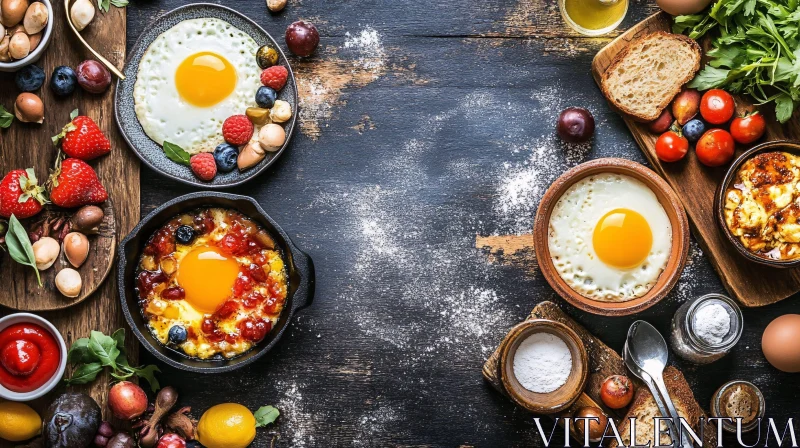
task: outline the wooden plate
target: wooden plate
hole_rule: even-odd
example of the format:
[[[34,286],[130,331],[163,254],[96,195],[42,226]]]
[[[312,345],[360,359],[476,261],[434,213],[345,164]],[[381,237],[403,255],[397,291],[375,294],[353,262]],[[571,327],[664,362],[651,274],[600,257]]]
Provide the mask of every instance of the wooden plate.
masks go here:
[[[685,266],[689,245],[689,229],[686,214],[678,198],[669,186],[656,173],[637,163],[628,160],[615,158],[601,158],[576,166],[565,173],[555,181],[545,193],[540,203],[534,223],[534,247],[537,261],[545,278],[561,297],[578,308],[591,313],[610,316],[620,316],[633,314],[649,308],[664,298],[677,282]],[[571,288],[561,277],[553,264],[549,250],[548,236],[550,219],[553,208],[567,189],[580,180],[588,176],[603,173],[614,173],[627,175],[641,181],[651,189],[664,209],[670,221],[672,229],[672,244],[668,262],[655,285],[643,296],[624,302],[603,302],[586,298]]]
[[[661,163],[655,153],[655,142],[659,136],[648,132],[646,124],[637,122],[632,118],[623,114],[623,118],[631,133],[655,171],[661,175],[674,190],[684,206],[693,226],[693,233],[719,275],[726,290],[744,306],[751,307],[767,305],[785,299],[800,290],[800,268],[784,269],[761,265],[742,257],[726,238],[716,221],[714,202],[715,191],[725,175],[726,167],[708,168],[699,163],[692,149],[680,163]],[[671,31],[671,17],[665,13],[660,12],[639,23],[610,43],[595,56],[592,65],[592,74],[599,86],[601,77],[615,56],[635,39],[655,31]],[[772,106],[761,110],[767,119],[767,131],[763,141],[792,139],[800,141],[800,114],[796,113],[788,123],[781,125],[775,120]],[[737,112],[754,109],[750,102],[736,96]],[[749,147],[738,145],[737,156]]]
[[[125,80],[118,81],[115,99],[115,116],[119,129],[133,151],[146,165],[163,175],[183,183],[207,189],[214,189],[230,187],[241,184],[259,175],[277,160],[287,149],[293,133],[298,114],[298,92],[293,72],[285,55],[276,41],[266,31],[253,21],[230,8],[215,4],[197,3],[182,6],[164,14],[151,23],[140,36],[129,55],[129,59],[124,68]],[[252,37],[259,46],[268,45],[276,49],[279,55],[279,64],[288,69],[288,78],[285,86],[278,94],[278,99],[288,102],[293,112],[290,120],[282,124],[286,134],[286,139],[282,147],[276,152],[268,152],[265,158],[255,166],[241,172],[237,168],[228,173],[218,173],[211,182],[200,181],[192,172],[188,166],[181,165],[168,159],[161,146],[149,138],[140,124],[136,115],[133,94],[140,62],[150,44],[163,33],[184,20],[211,17],[227,22]],[[221,121],[229,117],[218,117]]]
[[[55,285],[55,277],[60,270],[71,266],[66,259],[63,250],[52,267],[40,273],[43,286],[39,286],[31,267],[21,265],[11,260],[6,253],[0,254],[0,279],[3,279],[4,291],[0,296],[0,305],[21,311],[48,311],[62,309],[81,303],[99,288],[110,272],[114,262],[116,250],[116,221],[111,200],[107,200],[101,206],[105,215],[97,235],[88,235],[90,249],[86,262],[77,270],[81,275],[83,282],[81,294],[75,298],[67,298],[59,292]],[[27,230],[32,222],[36,222],[40,215],[23,222]],[[45,211],[56,210],[58,208],[49,208]]]

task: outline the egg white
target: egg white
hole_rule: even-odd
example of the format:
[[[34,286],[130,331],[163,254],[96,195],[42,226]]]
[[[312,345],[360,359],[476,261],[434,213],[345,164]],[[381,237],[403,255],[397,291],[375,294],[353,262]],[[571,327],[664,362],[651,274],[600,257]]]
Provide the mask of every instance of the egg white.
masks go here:
[[[247,107],[256,107],[255,94],[260,85],[260,69],[254,59],[259,46],[252,37],[225,21],[213,18],[200,18],[183,21],[158,36],[144,53],[139,64],[137,78],[134,87],[135,112],[144,131],[151,139],[160,145],[167,141],[178,145],[191,154],[210,152],[223,141],[221,129],[225,119],[232,115],[245,113]],[[213,52],[227,59],[237,72],[237,83],[233,92],[221,102],[209,107],[199,107],[186,102],[179,94],[176,86],[175,75],[177,68],[187,57],[203,51]]]
[[[653,191],[640,181],[631,177],[618,174],[604,173],[584,178],[568,188],[555,205],[549,222],[548,246],[553,263],[561,278],[573,289],[585,297],[602,302],[624,302],[644,295],[654,286],[668,261],[672,242],[672,229],[668,216]],[[608,212],[618,208],[625,208],[639,213],[646,219],[652,232],[653,240],[652,247],[645,261],[638,266],[630,269],[622,269],[605,264],[595,253],[592,242],[594,229],[601,218]]]

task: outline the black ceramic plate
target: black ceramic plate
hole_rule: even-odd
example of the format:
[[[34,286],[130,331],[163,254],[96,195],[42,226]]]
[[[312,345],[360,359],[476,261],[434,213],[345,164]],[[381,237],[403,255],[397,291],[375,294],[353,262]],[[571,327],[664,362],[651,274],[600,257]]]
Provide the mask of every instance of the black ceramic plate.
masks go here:
[[[296,123],[298,110],[298,96],[295,78],[286,58],[276,41],[262,28],[252,20],[229,8],[214,4],[198,3],[180,7],[161,16],[146,28],[139,38],[129,56],[128,61],[123,71],[127,79],[118,81],[115,97],[115,114],[117,123],[121,132],[136,155],[149,167],[166,176],[184,183],[204,188],[225,188],[241,184],[259,175],[280,157],[289,144]],[[164,153],[162,147],[149,138],[141,126],[136,116],[133,94],[134,86],[137,79],[139,62],[150,44],[161,34],[182,21],[197,18],[216,18],[227,22],[251,36],[259,46],[270,45],[279,52],[279,63],[288,69],[289,75],[286,86],[280,91],[278,98],[287,102],[292,106],[293,117],[283,125],[286,132],[286,141],[279,151],[270,153],[257,165],[243,172],[236,169],[229,173],[220,173],[210,182],[204,182],[195,177],[189,167],[174,162],[168,159]],[[221,121],[228,117],[220,117]]]
[[[117,282],[123,312],[130,328],[144,347],[160,360],[173,367],[184,370],[203,373],[217,373],[235,370],[251,363],[263,356],[277,343],[287,328],[294,314],[312,303],[315,286],[314,266],[310,257],[298,248],[287,235],[264,211],[254,199],[245,196],[216,192],[198,192],[179,197],[159,207],[143,219],[120,244]],[[250,350],[234,358],[219,360],[204,360],[190,357],[179,351],[161,344],[150,332],[142,315],[135,290],[135,274],[141,252],[151,235],[175,215],[202,207],[218,207],[235,209],[262,225],[273,237],[283,253],[289,276],[287,299],[279,319],[265,339]]]

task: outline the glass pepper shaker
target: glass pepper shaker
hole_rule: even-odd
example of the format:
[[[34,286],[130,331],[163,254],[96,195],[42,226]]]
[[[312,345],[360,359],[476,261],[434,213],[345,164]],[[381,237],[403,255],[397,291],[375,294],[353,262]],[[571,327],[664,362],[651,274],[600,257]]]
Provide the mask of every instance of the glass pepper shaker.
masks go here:
[[[671,340],[671,346],[678,355],[687,360],[699,364],[705,364],[713,362],[725,356],[735,345],[741,337],[743,328],[743,320],[740,308],[733,300],[726,296],[719,294],[708,294],[689,301],[680,306],[672,319]]]

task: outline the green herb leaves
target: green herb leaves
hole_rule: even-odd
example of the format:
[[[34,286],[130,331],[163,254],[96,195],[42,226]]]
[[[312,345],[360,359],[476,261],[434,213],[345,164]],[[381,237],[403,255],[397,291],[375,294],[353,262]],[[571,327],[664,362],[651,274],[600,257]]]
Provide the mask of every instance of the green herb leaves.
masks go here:
[[[166,141],[163,142],[163,147],[165,154],[168,158],[174,162],[185,165],[190,166],[190,161],[191,155],[178,145]]]
[[[264,427],[275,422],[275,420],[279,417],[280,413],[275,407],[271,406],[263,406],[257,410],[254,414],[256,421],[256,428]]]
[[[151,365],[138,367],[130,366],[124,349],[125,339],[124,329],[118,329],[110,337],[98,331],[92,331],[89,338],[80,338],[74,342],[68,353],[68,360],[73,366],[77,366],[71,377],[65,379],[67,385],[92,383],[105,367],[111,367],[110,375],[117,380],[125,380],[135,375],[149,383],[153,392],[160,390],[160,385],[154,374],[161,371],[155,366]]]
[[[0,128],[9,128],[14,119],[14,115],[6,110],[3,106],[0,106]]]
[[[130,2],[127,0],[98,0],[98,7],[104,12],[108,12],[111,5],[120,8],[127,6]]]
[[[706,53],[710,59],[709,63],[688,86],[699,89],[724,88],[733,93],[750,95],[760,104],[774,103],[776,118],[783,123],[791,119],[794,109],[800,106],[800,3],[796,0],[717,0],[708,11],[699,14],[674,17],[673,32],[685,34],[694,39],[698,39],[713,30],[712,49]]]
[[[9,227],[5,235],[6,243],[10,257],[15,261],[20,264],[32,267],[36,274],[39,286],[42,286],[41,278],[36,263],[32,245],[28,236],[27,232],[22,225],[13,214],[9,220]]]

